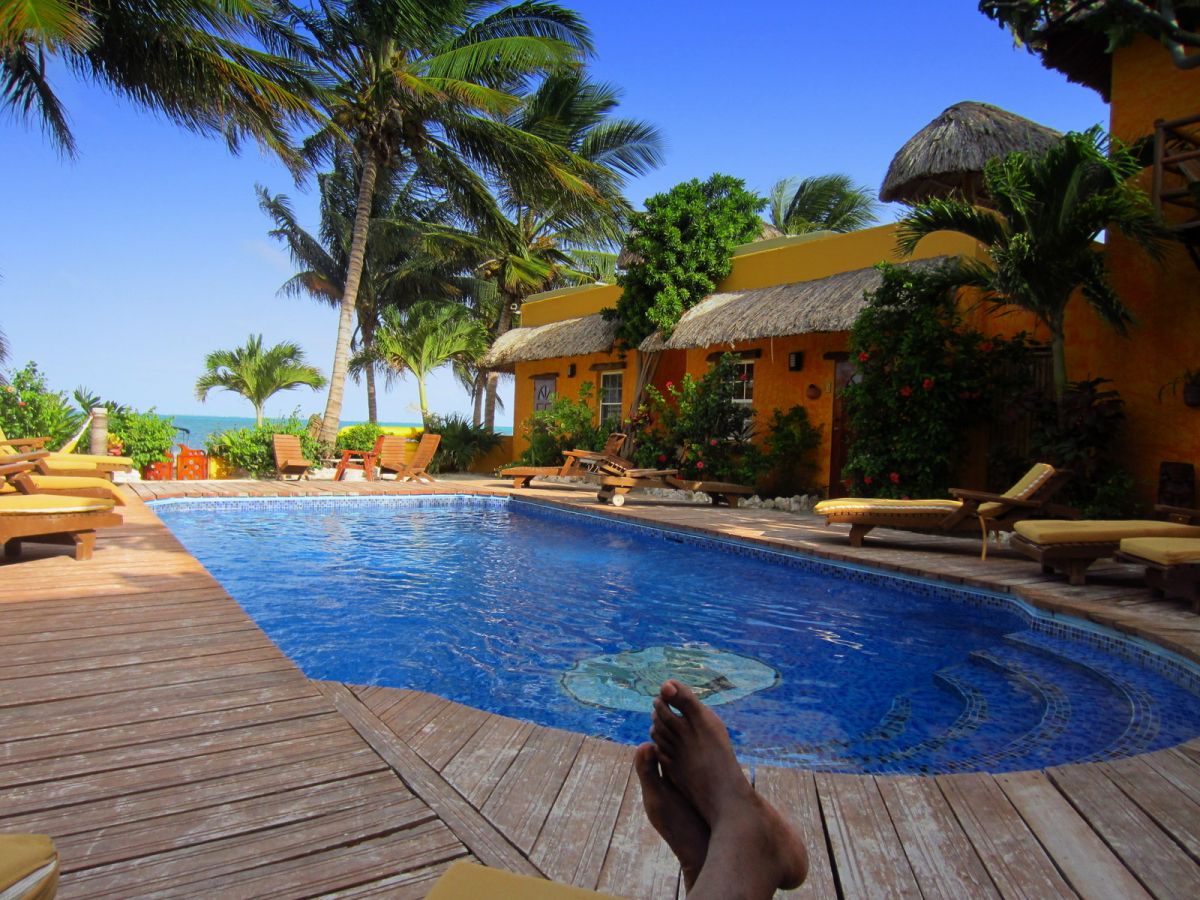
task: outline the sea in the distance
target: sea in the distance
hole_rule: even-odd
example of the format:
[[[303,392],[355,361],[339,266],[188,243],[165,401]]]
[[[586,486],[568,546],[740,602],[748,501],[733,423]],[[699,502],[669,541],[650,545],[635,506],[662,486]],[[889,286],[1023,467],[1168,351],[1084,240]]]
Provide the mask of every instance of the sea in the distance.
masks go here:
[[[159,413],[165,417],[173,419],[177,427],[187,430],[177,433],[176,444],[185,444],[190,448],[205,449],[207,438],[211,435],[234,429],[254,427],[253,417],[206,416],[192,415],[172,415],[168,413]],[[420,422],[380,422],[386,426],[419,426]],[[512,428],[508,426],[496,426],[495,431],[502,434],[512,434]],[[363,423],[358,420],[343,420],[342,427]]]

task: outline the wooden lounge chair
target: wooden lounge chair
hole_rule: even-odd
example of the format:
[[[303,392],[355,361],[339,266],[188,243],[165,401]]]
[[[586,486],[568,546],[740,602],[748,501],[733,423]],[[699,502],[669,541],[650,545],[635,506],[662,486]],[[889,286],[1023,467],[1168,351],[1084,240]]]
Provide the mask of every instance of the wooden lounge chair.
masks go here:
[[[289,475],[295,475],[297,480],[308,478],[308,471],[316,465],[304,456],[299,435],[285,434],[274,434],[273,439],[273,444],[276,468],[279,477],[283,478]]]
[[[626,494],[635,489],[672,489],[707,493],[713,505],[724,503],[736,508],[742,497],[754,494],[754,487],[714,481],[696,481],[680,478],[678,469],[662,469],[638,468],[631,461],[618,457],[608,457],[596,464],[600,474],[600,490],[597,495],[598,502],[611,504],[617,507],[624,505]]]
[[[627,435],[614,431],[608,436],[604,448],[600,451],[576,449],[564,451],[562,464],[557,467],[552,466],[538,467],[515,467],[503,470],[501,476],[507,478],[511,478],[515,489],[527,488],[534,477],[558,476],[562,477],[595,474],[598,463],[604,459],[618,457],[627,439]]]
[[[98,477],[48,475],[39,471],[36,466],[47,454],[43,452],[0,457],[0,495],[16,493],[29,494],[38,493],[42,494],[110,499],[117,505],[125,505],[124,497],[117,486],[107,479]]]
[[[1200,511],[1193,511],[1194,515],[1181,522],[1179,516],[1173,516],[1173,521],[1151,520],[1090,520],[1068,521],[1032,520],[1016,523],[1010,546],[1041,564],[1043,572],[1047,574],[1059,569],[1068,577],[1070,584],[1078,586],[1086,583],[1086,569],[1097,560],[1115,556],[1123,540],[1137,538],[1200,538]]]
[[[45,452],[45,457],[39,461],[38,470],[41,474],[60,476],[112,478],[112,473],[132,470],[134,463],[133,458],[70,453],[45,450],[46,437],[11,439],[0,428],[0,457],[17,455],[33,452]]]
[[[404,439],[396,435],[394,441],[384,441],[381,447],[378,464],[381,473],[390,472],[395,474],[397,482],[415,480],[428,483],[436,480],[428,473],[427,469],[436,453],[441,440],[441,435],[426,432],[422,435],[410,461],[404,462]]]
[[[989,535],[1010,530],[1018,522],[1035,516],[1067,518],[1079,518],[1078,510],[1052,502],[1052,498],[1070,478],[1071,473],[1044,463],[1037,463],[1008,491],[998,494],[961,489],[950,489],[954,499],[930,499],[900,500],[876,498],[845,498],[821,501],[813,510],[826,518],[826,524],[850,524],[849,541],[852,546],[861,548],[865,536],[874,528],[881,527],[935,534],[981,533],[983,539],[982,554],[985,559]]]
[[[1146,583],[1156,595],[1181,598],[1189,601],[1194,611],[1200,612],[1200,538],[1172,537],[1161,538],[1141,537],[1122,539],[1115,557],[1120,561],[1144,567]]]
[[[92,556],[97,528],[118,526],[123,523],[121,517],[113,512],[114,500],[88,497],[15,492],[0,494],[0,542],[8,558],[19,557],[23,541],[74,545],[75,560],[86,560]],[[2,477],[8,482],[31,469],[32,463],[27,461],[6,466]]]

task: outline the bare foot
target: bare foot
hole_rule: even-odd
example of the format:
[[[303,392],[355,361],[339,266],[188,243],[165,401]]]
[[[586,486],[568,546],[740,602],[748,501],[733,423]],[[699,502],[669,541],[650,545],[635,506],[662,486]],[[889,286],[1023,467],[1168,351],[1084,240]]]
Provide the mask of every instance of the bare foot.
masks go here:
[[[635,753],[635,766],[641,785],[643,802],[648,820],[668,845],[679,861],[686,888],[690,891],[704,863],[707,853],[710,833],[707,825],[699,813],[671,782],[660,773],[657,753],[654,744],[642,744]]]
[[[720,718],[685,686],[675,681],[666,681],[655,703],[651,734],[664,775],[706,822],[711,833],[704,867],[695,884],[694,897],[769,898],[777,888],[790,889],[801,884],[807,873],[807,853],[798,835],[776,809],[755,792],[737,762],[728,733]]]

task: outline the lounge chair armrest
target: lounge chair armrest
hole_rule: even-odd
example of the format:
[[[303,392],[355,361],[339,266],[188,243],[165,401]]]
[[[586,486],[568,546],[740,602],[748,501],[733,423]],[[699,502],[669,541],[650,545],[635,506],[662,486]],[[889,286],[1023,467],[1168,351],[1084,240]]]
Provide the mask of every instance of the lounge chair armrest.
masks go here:
[[[1043,507],[1045,503],[1034,501],[1022,500],[1004,496],[1004,495],[972,490],[954,488],[949,491],[954,498],[977,505],[987,502],[993,502],[1003,504],[1012,508],[1039,509]]]
[[[0,441],[0,446],[11,446],[15,448],[29,447],[39,449],[41,449],[49,439],[48,437],[37,437],[33,438],[25,438],[11,439]]]
[[[0,477],[19,474],[25,472],[34,470],[38,461],[49,456],[48,451],[39,451],[29,453],[19,454],[0,458],[5,461],[0,466]]]
[[[1155,512],[1166,517],[1170,521],[1185,524],[1190,524],[1195,521],[1200,521],[1200,509],[1196,509],[1159,504],[1154,507]]]

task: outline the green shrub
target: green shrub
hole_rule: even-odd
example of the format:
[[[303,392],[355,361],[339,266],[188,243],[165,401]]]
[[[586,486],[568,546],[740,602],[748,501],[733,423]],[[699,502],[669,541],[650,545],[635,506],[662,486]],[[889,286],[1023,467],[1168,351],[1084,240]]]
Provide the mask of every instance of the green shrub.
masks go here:
[[[82,414],[75,410],[64,393],[50,390],[43,375],[34,363],[30,362],[23,368],[10,374],[8,385],[0,389],[0,427],[10,439],[48,436],[47,449],[58,448],[73,436],[83,421]]]
[[[775,496],[793,496],[814,491],[813,478],[818,467],[816,453],[821,443],[821,427],[811,424],[805,407],[797,405],[785,412],[774,410],[765,441],[765,462],[767,467],[766,492]]]
[[[144,414],[124,407],[109,413],[109,436],[119,439],[124,447],[121,455],[130,456],[139,470],[143,469],[151,463],[167,458],[170,454],[178,432],[173,420],[156,415],[152,409]]]
[[[470,470],[475,461],[500,445],[502,437],[482,425],[474,425],[464,417],[456,414],[444,417],[431,414],[426,424],[426,432],[441,435],[442,439],[430,468],[430,472],[465,472]]]
[[[751,443],[754,410],[733,401],[737,359],[726,353],[705,375],[698,379],[685,375],[679,387],[668,381],[666,396],[652,386],[646,388],[648,425],[637,437],[636,461],[643,466],[677,468],[687,478],[753,483],[765,465],[762,455]]]
[[[589,403],[595,387],[591,381],[581,383],[578,400],[556,396],[546,409],[534,412],[520,427],[530,444],[514,465],[544,466],[561,463],[564,450],[575,449],[601,450],[609,433],[619,428],[614,421],[597,426],[597,412]]]
[[[378,437],[385,432],[378,424],[365,423],[347,428],[339,433],[335,445],[335,453],[339,454],[346,450],[369,450],[373,448]]]
[[[258,427],[237,429],[209,436],[205,444],[211,455],[222,457],[233,467],[241,470],[253,477],[273,476],[276,471],[274,457],[273,434],[293,434],[300,437],[303,451],[306,458],[316,463],[326,456],[326,447],[310,436],[307,425],[295,417],[282,422],[270,422]]]

